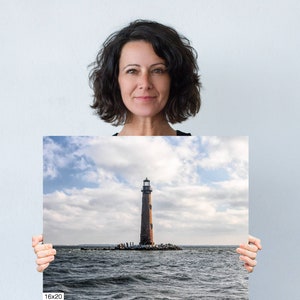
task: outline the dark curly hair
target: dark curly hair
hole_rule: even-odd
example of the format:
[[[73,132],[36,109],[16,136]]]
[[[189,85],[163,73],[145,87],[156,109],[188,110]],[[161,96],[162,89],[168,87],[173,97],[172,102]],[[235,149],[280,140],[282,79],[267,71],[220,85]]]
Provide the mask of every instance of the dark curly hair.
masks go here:
[[[117,126],[125,123],[126,117],[127,109],[123,103],[118,82],[119,68],[119,61],[122,49],[125,44],[131,41],[137,41],[142,40],[150,43],[155,51],[156,55],[165,60],[168,72],[171,78],[171,82],[169,98],[164,109],[164,113],[168,122],[173,124],[182,122],[191,116],[195,116],[199,111],[201,104],[200,91],[201,85],[198,73],[197,54],[187,38],[180,35],[172,28],[154,21],[142,20],[136,20],[124,28],[110,35],[103,44],[103,48],[99,51],[95,62],[90,65],[92,68],[89,75],[90,84],[94,92],[92,107],[102,120]]]

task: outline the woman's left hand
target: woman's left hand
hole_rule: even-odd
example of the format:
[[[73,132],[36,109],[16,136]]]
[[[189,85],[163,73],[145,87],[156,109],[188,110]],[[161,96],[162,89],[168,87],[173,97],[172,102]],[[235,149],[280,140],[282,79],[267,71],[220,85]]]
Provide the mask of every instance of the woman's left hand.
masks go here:
[[[260,239],[256,238],[252,236],[249,236],[248,240],[248,244],[241,244],[236,250],[236,252],[240,254],[240,260],[244,262],[244,266],[246,270],[250,273],[254,271],[253,270],[257,263],[256,259],[258,250],[261,250],[262,248]]]

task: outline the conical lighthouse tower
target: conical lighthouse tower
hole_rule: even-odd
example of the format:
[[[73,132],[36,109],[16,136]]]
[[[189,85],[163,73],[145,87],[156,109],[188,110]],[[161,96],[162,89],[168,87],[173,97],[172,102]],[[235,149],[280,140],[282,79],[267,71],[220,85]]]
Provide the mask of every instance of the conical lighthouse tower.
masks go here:
[[[152,190],[150,184],[150,180],[146,178],[143,182],[142,195],[142,203],[141,224],[140,245],[154,245],[153,237],[153,233],[152,212],[152,207],[151,194]]]

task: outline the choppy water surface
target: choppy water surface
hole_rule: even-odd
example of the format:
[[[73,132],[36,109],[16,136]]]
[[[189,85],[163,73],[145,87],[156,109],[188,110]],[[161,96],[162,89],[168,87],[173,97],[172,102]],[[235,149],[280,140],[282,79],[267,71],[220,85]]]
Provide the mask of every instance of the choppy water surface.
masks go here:
[[[78,247],[57,247],[57,255],[55,260],[44,273],[44,292],[65,292],[65,300],[72,299],[204,299],[248,299],[248,275],[239,261],[234,247],[215,247],[183,247],[183,251],[117,251],[111,250],[83,251]]]

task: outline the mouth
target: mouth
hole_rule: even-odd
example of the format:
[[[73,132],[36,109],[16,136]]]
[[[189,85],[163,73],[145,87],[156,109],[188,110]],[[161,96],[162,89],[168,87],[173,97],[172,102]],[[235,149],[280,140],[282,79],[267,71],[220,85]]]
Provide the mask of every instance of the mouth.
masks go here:
[[[157,96],[138,96],[134,97],[136,100],[144,102],[152,101],[157,98],[155,97]]]

